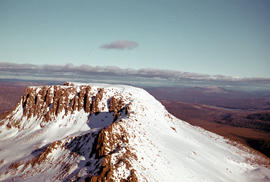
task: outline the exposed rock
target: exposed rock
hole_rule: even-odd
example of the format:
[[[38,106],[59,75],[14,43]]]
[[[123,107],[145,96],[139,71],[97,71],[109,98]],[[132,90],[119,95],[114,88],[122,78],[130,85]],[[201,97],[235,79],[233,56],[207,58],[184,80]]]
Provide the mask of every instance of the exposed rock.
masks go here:
[[[109,111],[114,113],[114,121],[116,121],[120,116],[122,111],[123,111],[125,104],[120,96],[119,100],[118,98],[117,100],[115,97],[112,97],[110,101]]]
[[[69,83],[65,83],[64,86],[45,86],[40,88],[32,87],[27,87],[23,96],[17,106],[21,104],[23,111],[23,116],[28,118],[35,117],[43,122],[39,123],[41,127],[45,126],[50,121],[55,119],[59,116],[65,117],[69,113],[73,113],[76,111],[80,111],[83,109],[86,113],[97,114],[103,109],[99,107],[99,103],[100,103],[103,97],[104,89],[99,89],[97,93],[92,92],[90,85],[81,85],[79,91]],[[15,127],[14,123],[20,121],[15,121],[7,125],[8,128]],[[3,118],[8,116],[7,115],[11,113],[7,113]]]
[[[136,170],[132,169],[130,175],[127,180],[127,181],[132,182],[138,182],[138,179],[135,173],[135,171]]]
[[[101,88],[96,95],[97,96],[92,97],[91,113],[92,115],[93,113],[98,114],[100,111],[101,113],[101,108],[98,107],[99,103],[101,100],[103,96],[104,89],[102,88]]]
[[[100,170],[98,174],[94,176],[91,177],[91,182],[106,181],[113,181],[114,177],[113,175],[113,171],[117,170],[121,165],[125,165],[128,170],[130,170],[130,176],[126,179],[121,179],[121,181],[128,181],[137,182],[138,180],[134,170],[131,165],[129,161],[132,160],[137,160],[137,158],[136,154],[131,152],[130,148],[125,147],[128,142],[128,134],[125,129],[121,126],[121,120],[115,123],[114,123],[107,128],[100,131],[94,145],[94,149],[96,149],[91,153],[95,152],[96,157],[100,159],[102,157],[102,161]],[[111,159],[112,161],[112,154],[113,154],[119,150],[123,149],[121,148],[125,148],[124,152],[121,156],[117,157],[117,160],[115,164],[112,164]],[[115,126],[120,128],[120,132],[113,132]],[[117,105],[114,106],[118,107]]]
[[[84,103],[83,101],[84,105],[84,108],[85,112],[89,113],[90,111],[91,99],[90,95],[91,87],[89,86],[86,87],[86,92],[84,96]]]

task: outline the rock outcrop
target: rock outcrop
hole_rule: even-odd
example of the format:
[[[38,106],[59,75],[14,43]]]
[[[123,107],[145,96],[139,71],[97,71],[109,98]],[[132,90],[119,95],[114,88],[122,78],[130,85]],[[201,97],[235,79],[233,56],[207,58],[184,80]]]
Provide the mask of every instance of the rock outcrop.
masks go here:
[[[127,178],[122,178],[121,181],[138,181],[136,174],[136,170],[132,168],[129,160],[137,160],[137,157],[128,146],[129,135],[125,128],[121,125],[122,119],[130,114],[130,104],[125,102],[120,95],[115,95],[104,100],[104,88],[97,88],[93,89],[88,85],[81,85],[78,87],[65,82],[64,86],[54,86],[32,87],[26,88],[25,92],[16,106],[13,112],[17,112],[19,107],[22,111],[22,117],[14,119],[14,114],[8,115],[6,119],[10,121],[6,124],[8,128],[15,128],[22,129],[20,121],[24,119],[28,120],[32,118],[40,122],[41,129],[52,121],[60,118],[65,119],[65,117],[71,116],[76,112],[82,112],[88,114],[90,119],[92,115],[97,115],[101,112],[107,111],[111,113],[111,117],[107,117],[106,120],[111,120],[111,125],[105,126],[95,133],[89,133],[82,136],[74,137],[69,137],[64,140],[58,140],[33,152],[34,157],[28,160],[15,161],[6,168],[16,174],[16,172],[22,173],[26,177],[31,174],[28,169],[32,169],[36,171],[42,172],[46,170],[45,168],[41,170],[38,168],[52,160],[54,160],[51,155],[57,150],[64,151],[69,150],[70,154],[74,160],[79,156],[85,156],[89,162],[86,162],[86,167],[90,166],[96,168],[95,172],[89,172],[89,174],[82,176],[78,175],[79,171],[66,179],[74,181],[80,181],[80,180],[96,182],[101,181],[113,181],[115,178],[114,173],[120,166],[125,165],[130,174]],[[116,157],[116,162],[112,163],[112,155],[121,150],[125,152],[120,156]],[[64,171],[70,168],[71,164],[66,164],[62,170]],[[115,129],[120,131],[114,133]]]
[[[56,119],[59,115],[63,118],[70,114],[79,111],[83,111],[90,114],[97,114],[101,112],[104,108],[100,103],[103,97],[104,89],[92,90],[90,85],[82,85],[78,88],[76,88],[70,84],[66,83],[65,86],[54,86],[32,87],[27,87],[24,94],[21,99],[18,103],[15,108],[21,108],[23,112],[23,116],[21,117],[26,117],[27,119],[34,118],[41,121],[39,126],[43,127],[49,122]],[[5,116],[11,121],[7,125],[8,129],[14,127],[19,128],[21,127],[20,123],[20,119],[13,118],[12,114],[8,113],[11,116]],[[115,113],[115,119],[116,121],[118,109],[111,111]],[[123,105],[116,107],[119,109]]]
[[[48,122],[53,119],[57,116],[62,112],[64,112],[66,116],[69,112],[70,113],[84,109],[85,112],[90,112],[91,104],[93,103],[94,95],[91,95],[91,86],[81,86],[78,93],[75,87],[69,86],[64,87],[62,86],[46,86],[41,88],[29,87],[26,90],[23,97],[22,96],[23,114],[25,116],[27,116],[27,118],[36,117],[44,120]],[[95,99],[94,101],[97,106],[98,100]],[[98,94],[99,99],[100,98],[100,94]]]

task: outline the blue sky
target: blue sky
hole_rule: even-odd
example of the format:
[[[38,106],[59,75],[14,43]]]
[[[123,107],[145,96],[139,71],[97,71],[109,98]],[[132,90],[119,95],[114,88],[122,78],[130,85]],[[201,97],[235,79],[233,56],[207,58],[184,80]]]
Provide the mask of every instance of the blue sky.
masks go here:
[[[64,64],[71,63],[75,65],[87,64],[93,66],[118,66],[122,68],[133,68],[137,69],[144,68],[167,69],[208,74],[216,74],[247,77],[265,77],[270,78],[270,10],[270,0],[262,0],[178,0],[164,1],[140,0],[83,1],[53,0],[42,1],[36,0],[0,0],[0,62],[26,63],[37,64]]]

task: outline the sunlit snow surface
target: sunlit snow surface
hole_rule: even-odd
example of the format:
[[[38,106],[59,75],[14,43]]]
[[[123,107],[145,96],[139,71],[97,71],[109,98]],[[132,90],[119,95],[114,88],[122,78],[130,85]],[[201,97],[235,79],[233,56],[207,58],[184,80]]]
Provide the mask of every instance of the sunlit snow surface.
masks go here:
[[[68,141],[71,136],[80,136],[89,133],[97,133],[101,128],[111,125],[105,118],[112,117],[112,114],[108,112],[107,101],[113,96],[121,96],[126,103],[131,103],[131,113],[129,117],[123,118],[122,126],[126,128],[130,136],[128,145],[132,147],[138,158],[139,159],[130,161],[132,166],[135,170],[139,181],[162,181],[201,182],[205,181],[214,182],[224,181],[233,182],[237,182],[270,181],[270,169],[248,162],[251,159],[255,159],[259,157],[242,150],[232,145],[224,138],[200,128],[192,126],[187,123],[176,118],[167,112],[163,105],[148,93],[142,89],[128,86],[118,85],[90,84],[93,92],[97,92],[98,88],[104,88],[104,95],[102,101],[104,108],[100,115],[94,115],[89,118],[89,114],[82,110],[74,113],[63,118],[61,114],[57,118],[44,128],[41,128],[36,118],[27,119],[23,116],[22,105],[19,105],[13,112],[15,119],[20,117],[25,129],[19,130],[15,128],[7,129],[5,124],[1,126],[0,131],[0,175],[0,181],[63,181],[79,167],[84,164],[85,156],[78,156],[75,160],[71,161],[68,154],[71,152],[66,149],[55,149],[50,156],[51,160],[44,163],[40,170],[28,169],[30,175],[24,174],[24,177],[20,172],[20,165],[17,171],[7,169],[10,164],[16,161],[26,161],[34,156],[36,151],[49,144],[57,140]],[[73,164],[62,178],[57,177],[59,170],[63,163]],[[124,167],[115,172],[117,177],[126,176],[126,169]],[[79,87],[81,84],[76,83],[75,86],[79,93]],[[84,146],[88,151],[90,146]],[[93,142],[93,137],[89,143]],[[5,123],[9,121],[0,121]],[[116,176],[115,181],[118,180]]]

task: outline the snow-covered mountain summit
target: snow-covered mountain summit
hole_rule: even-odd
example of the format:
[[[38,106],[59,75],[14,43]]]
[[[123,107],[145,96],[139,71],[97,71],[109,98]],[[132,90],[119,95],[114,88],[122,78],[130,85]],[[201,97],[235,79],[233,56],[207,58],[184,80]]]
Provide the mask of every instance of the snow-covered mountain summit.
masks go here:
[[[142,89],[123,85],[85,84],[68,83],[63,86],[52,86],[28,87],[24,95],[13,110],[4,119],[0,120],[0,181],[129,181],[214,181],[270,181],[270,169],[256,163],[267,164],[267,160],[252,153],[245,147],[238,147],[222,137],[191,125],[174,117],[153,97]]]

